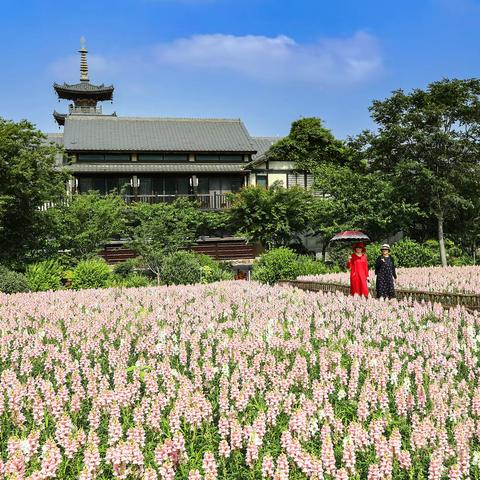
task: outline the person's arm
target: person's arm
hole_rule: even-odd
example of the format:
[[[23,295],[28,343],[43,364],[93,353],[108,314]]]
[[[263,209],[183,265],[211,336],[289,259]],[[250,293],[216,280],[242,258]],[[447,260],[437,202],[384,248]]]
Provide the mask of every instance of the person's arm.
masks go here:
[[[376,261],[375,266],[375,275],[377,275],[379,274],[382,262],[381,261],[381,257],[379,256]]]
[[[352,261],[351,257],[350,257],[347,262],[346,264],[346,268],[350,270],[352,269]]]
[[[365,263],[364,261],[365,273],[366,278],[368,281],[369,273],[368,259],[365,254]]]
[[[392,271],[393,277],[396,281],[397,277],[396,270],[393,257],[391,257],[392,267]]]

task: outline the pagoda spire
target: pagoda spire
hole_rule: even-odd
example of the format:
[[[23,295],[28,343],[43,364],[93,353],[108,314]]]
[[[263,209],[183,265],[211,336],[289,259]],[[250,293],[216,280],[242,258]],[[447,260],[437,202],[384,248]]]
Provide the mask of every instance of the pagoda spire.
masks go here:
[[[83,82],[89,82],[88,74],[88,70],[87,55],[88,51],[85,47],[85,38],[82,36],[80,39],[80,44],[81,46],[79,52],[81,56],[80,63],[80,81]]]
[[[73,101],[73,105],[69,104],[68,113],[64,114],[54,111],[54,117],[59,125],[64,125],[66,118],[72,115],[102,115],[102,110],[101,106],[97,107],[97,102],[112,100],[114,88],[114,86],[105,84],[95,85],[90,82],[88,73],[87,50],[85,46],[85,37],[80,38],[80,83],[68,84],[64,82],[64,84],[54,83],[53,87],[59,98]]]

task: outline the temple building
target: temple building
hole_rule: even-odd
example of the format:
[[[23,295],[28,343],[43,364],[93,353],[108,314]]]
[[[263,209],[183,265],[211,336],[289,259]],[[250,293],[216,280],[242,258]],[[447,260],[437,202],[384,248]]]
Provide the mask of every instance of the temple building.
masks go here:
[[[104,113],[101,102],[113,102],[114,85],[90,83],[88,68],[87,51],[82,38],[80,52],[80,83],[54,83],[53,88],[59,99],[70,101],[66,113],[54,111],[53,116],[63,132],[46,135],[49,140],[63,146],[64,153],[57,163],[70,171],[72,176],[68,186],[69,194],[97,191],[102,194],[115,192],[123,197],[125,201],[154,203],[171,201],[178,197],[190,197],[199,202],[201,208],[219,210],[229,206],[228,193],[236,192],[246,185],[260,185],[267,188],[277,181],[287,188],[298,185],[308,189],[312,182],[311,176],[297,171],[292,163],[286,161],[274,162],[267,160],[265,153],[280,137],[252,137],[240,119],[120,117],[115,113]],[[199,250],[221,259],[242,258],[254,258],[254,248],[246,245],[243,239],[224,238],[206,240],[197,246]]]
[[[295,172],[293,165],[288,162],[267,162],[264,154],[279,137],[252,137],[240,119],[218,119],[123,117],[103,112],[101,102],[113,101],[114,85],[97,85],[90,82],[88,70],[87,50],[82,39],[80,54],[80,83],[66,83],[53,85],[59,100],[69,100],[67,113],[52,112],[58,126],[63,127],[63,133],[48,135],[51,140],[63,145],[65,154],[62,160],[63,166],[70,170],[73,178],[69,186],[70,193],[83,193],[94,190],[104,194],[115,191],[127,200],[151,202],[167,201],[178,196],[195,196],[204,208],[218,209],[227,206],[227,193],[238,191],[242,186],[253,185],[271,186],[275,181],[280,181],[286,188],[295,185],[310,186],[311,179],[303,173]]]

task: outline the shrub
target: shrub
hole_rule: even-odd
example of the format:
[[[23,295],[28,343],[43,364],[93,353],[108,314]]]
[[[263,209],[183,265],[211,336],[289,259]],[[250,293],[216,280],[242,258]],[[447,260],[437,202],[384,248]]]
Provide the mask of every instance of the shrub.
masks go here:
[[[108,285],[112,275],[110,268],[104,260],[99,258],[93,258],[95,259],[84,260],[79,262],[73,271],[71,287],[74,289],[101,288]]]
[[[122,277],[127,277],[133,274],[135,269],[138,264],[138,260],[133,258],[131,259],[127,259],[126,261],[116,264],[113,269],[114,273]]]
[[[58,290],[61,286],[63,271],[61,264],[56,260],[46,260],[41,262],[29,265],[26,270],[26,276],[30,290],[35,291],[39,291]]]
[[[195,253],[186,251],[177,251],[164,257],[161,268],[161,281],[167,285],[174,284],[189,284],[200,283],[202,276],[202,269],[198,257]]]
[[[298,267],[299,271],[298,275],[315,275],[322,274],[339,271],[340,270],[337,266],[331,267],[327,266],[323,261],[317,260],[309,256],[303,255],[298,257]]]
[[[27,292],[29,289],[27,278],[22,274],[9,270],[7,268],[0,266],[0,292],[7,293]]]
[[[417,242],[411,239],[403,239],[391,245],[391,254],[395,261],[396,267],[424,267],[435,266],[440,264],[439,250],[438,241],[434,240],[428,240],[422,243]],[[376,259],[381,253],[380,251],[381,244],[379,243],[367,245],[367,254],[370,266],[372,268]]]
[[[431,243],[418,243],[410,239],[404,239],[392,245],[391,254],[394,257],[396,265],[400,267],[423,267],[439,265],[440,262],[438,246],[438,241],[436,245]]]
[[[124,276],[117,275],[113,275],[109,283],[109,286],[116,287],[124,287],[128,288],[137,287],[143,287],[151,285],[149,280],[146,276],[136,273]]]
[[[261,255],[259,260],[254,262],[252,273],[252,278],[261,282],[271,284],[281,280],[293,280],[298,276],[300,269],[299,270],[300,265],[297,259],[297,256],[293,250],[285,247],[281,247],[279,248],[272,249]]]
[[[333,242],[329,244],[327,252],[328,256],[328,261],[330,263],[338,268],[345,270],[345,266],[350,256],[353,252],[352,245],[342,242]],[[370,256],[368,256],[368,250],[367,252],[367,256],[370,262]]]
[[[195,254],[198,260],[201,267],[201,277],[200,281],[205,284],[224,280],[233,280],[233,272],[231,269],[230,265],[218,262],[209,256],[204,254]]]

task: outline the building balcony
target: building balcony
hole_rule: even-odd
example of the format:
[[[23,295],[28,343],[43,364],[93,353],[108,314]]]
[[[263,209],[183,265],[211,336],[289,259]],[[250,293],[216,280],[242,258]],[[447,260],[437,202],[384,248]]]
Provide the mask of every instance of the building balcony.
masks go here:
[[[197,203],[200,209],[205,210],[211,210],[216,211],[226,209],[231,206],[231,202],[227,193],[219,193],[213,192],[208,194],[184,194],[162,195],[128,195],[122,194],[118,195],[128,204],[141,203],[155,204],[164,203],[171,203],[180,198],[184,198]],[[71,200],[72,196],[68,196],[56,202],[47,202],[39,209],[43,211],[56,206],[68,204]]]
[[[222,210],[230,207],[231,203],[226,193],[219,193],[213,192],[208,194],[184,194],[162,195],[120,195],[127,204],[136,203],[147,203],[151,204],[166,203],[171,203],[179,198],[185,198],[194,202],[198,202],[199,208],[206,210]]]
[[[69,114],[73,114],[102,115],[102,107],[100,106],[81,106],[69,105]]]

